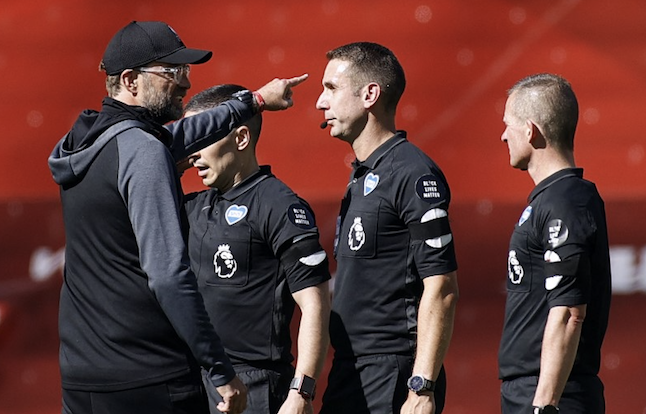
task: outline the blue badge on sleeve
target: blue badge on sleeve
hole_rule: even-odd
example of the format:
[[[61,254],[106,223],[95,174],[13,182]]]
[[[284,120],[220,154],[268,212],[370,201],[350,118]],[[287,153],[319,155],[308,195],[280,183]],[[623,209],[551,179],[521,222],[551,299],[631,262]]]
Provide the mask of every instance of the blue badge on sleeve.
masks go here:
[[[315,227],[315,221],[312,213],[308,208],[301,204],[292,204],[288,209],[288,217],[290,221],[296,226],[300,228],[306,229],[310,229]]]
[[[446,189],[443,182],[432,174],[428,174],[420,177],[416,182],[416,194],[420,199],[429,203],[433,203],[443,201],[446,197]]]

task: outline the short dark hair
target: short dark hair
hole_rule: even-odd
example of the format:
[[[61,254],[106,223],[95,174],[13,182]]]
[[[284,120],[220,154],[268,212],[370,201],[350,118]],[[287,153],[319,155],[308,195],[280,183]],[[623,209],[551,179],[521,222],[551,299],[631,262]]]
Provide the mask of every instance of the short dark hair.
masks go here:
[[[201,112],[215,107],[226,101],[233,99],[233,95],[237,92],[248,89],[242,86],[234,84],[221,84],[206,89],[196,94],[189,100],[184,109],[184,113],[189,112]],[[248,127],[251,133],[254,144],[258,141],[262,125],[262,115],[258,113],[242,124]]]
[[[387,48],[379,44],[368,42],[356,42],[341,46],[328,52],[326,56],[329,60],[336,59],[350,62],[350,73],[352,81],[357,93],[362,87],[371,82],[375,82],[381,86],[385,109],[395,112],[397,105],[404,91],[406,83],[404,71],[393,52]]]
[[[557,149],[573,151],[574,147],[574,138],[579,116],[578,102],[574,92],[569,82],[561,76],[545,73],[541,73],[526,77],[517,82],[508,92],[508,96],[516,92],[513,111],[516,115],[524,120],[531,119],[539,128],[544,135],[547,141]]]
[[[121,74],[117,74],[119,75],[107,75],[106,78],[106,87],[107,93],[109,97],[115,97],[121,90],[121,82],[120,78]]]

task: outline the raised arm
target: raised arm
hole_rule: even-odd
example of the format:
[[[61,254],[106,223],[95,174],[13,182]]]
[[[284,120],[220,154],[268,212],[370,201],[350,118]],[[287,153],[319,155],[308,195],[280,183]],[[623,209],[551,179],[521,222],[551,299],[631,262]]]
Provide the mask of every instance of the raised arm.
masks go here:
[[[301,76],[283,79],[277,77],[256,91],[240,95],[238,99],[227,101],[216,107],[193,116],[182,119],[167,126],[173,136],[173,142],[171,146],[171,153],[176,161],[183,160],[191,154],[208,146],[227,136],[232,130],[250,118],[259,110],[276,111],[287,109],[293,105],[292,88],[305,81],[309,75],[305,74]]]

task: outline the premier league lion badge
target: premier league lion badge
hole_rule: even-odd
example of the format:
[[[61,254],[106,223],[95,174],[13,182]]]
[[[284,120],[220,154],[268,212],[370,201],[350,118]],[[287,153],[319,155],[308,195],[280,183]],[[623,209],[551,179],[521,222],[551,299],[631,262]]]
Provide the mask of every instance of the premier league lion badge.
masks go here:
[[[217,252],[215,253],[213,263],[215,267],[215,272],[218,276],[218,277],[227,279],[232,277],[237,270],[238,265],[230,249],[230,246],[226,244],[218,246]]]

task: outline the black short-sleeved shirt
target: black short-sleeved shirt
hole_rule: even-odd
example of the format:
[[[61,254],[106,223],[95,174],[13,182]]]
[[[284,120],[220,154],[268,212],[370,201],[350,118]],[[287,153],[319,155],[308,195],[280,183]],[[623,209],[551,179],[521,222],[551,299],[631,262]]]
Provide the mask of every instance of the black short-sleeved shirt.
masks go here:
[[[522,213],[511,238],[508,257],[507,295],[505,319],[499,354],[499,377],[503,379],[539,374],[542,340],[549,310],[555,306],[572,306],[587,304],[587,310],[577,354],[572,374],[597,375],[600,364],[600,350],[607,326],[611,294],[611,283],[608,242],[604,204],[594,184],[583,179],[583,169],[572,168],[559,171],[538,184],[529,196],[529,204]]]
[[[280,255],[294,240],[309,236],[318,239],[318,231],[313,213],[309,205],[272,174],[268,166],[263,166],[260,171],[223,194],[214,189],[186,195],[185,203],[190,227],[188,247],[192,267],[197,277],[200,291],[203,295],[207,310],[226,351],[233,363],[293,361],[289,326],[295,305],[292,293],[324,282],[330,279],[327,260],[321,257],[309,266],[299,262],[286,266]]]
[[[335,251],[338,266],[334,286],[333,310],[330,323],[331,342],[339,359],[378,354],[393,354],[412,355],[415,349],[417,325],[417,308],[422,292],[422,279],[429,276],[448,273],[457,269],[451,230],[447,222],[450,193],[445,177],[437,165],[417,147],[407,141],[405,132],[399,131],[395,136],[383,144],[364,162],[355,162],[338,218]]]

